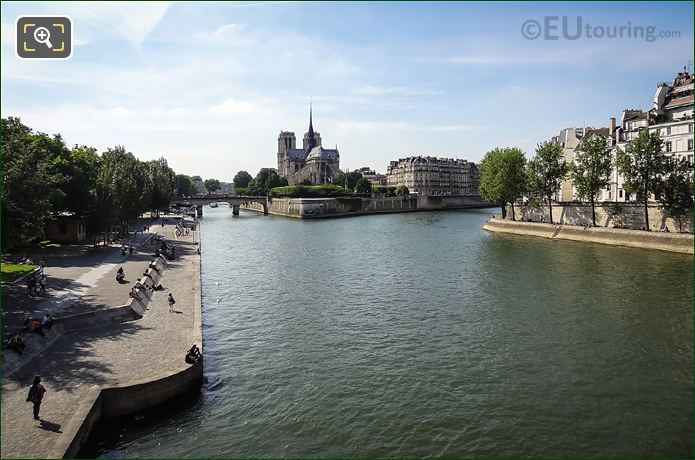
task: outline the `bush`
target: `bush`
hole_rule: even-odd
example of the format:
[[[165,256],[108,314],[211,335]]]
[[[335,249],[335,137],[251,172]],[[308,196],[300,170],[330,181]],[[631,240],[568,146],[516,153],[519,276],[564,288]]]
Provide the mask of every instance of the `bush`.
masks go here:
[[[361,177],[357,182],[355,186],[355,192],[363,194],[372,192],[372,185],[368,180],[363,177]]]
[[[405,197],[409,196],[410,193],[408,187],[404,185],[399,185],[395,190],[395,194],[396,196]]]
[[[372,192],[376,194],[382,194],[386,196],[395,196],[396,194],[397,187],[396,186],[392,186],[374,185],[372,188]]]
[[[294,198],[324,198],[337,197],[354,196],[353,192],[342,187],[330,184],[316,186],[298,185],[293,186],[277,187],[270,190],[270,196],[277,198],[285,197]]]

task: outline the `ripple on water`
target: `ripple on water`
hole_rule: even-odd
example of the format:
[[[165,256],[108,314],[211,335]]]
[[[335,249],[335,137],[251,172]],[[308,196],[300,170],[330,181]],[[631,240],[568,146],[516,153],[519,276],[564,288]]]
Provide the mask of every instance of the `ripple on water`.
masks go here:
[[[185,457],[494,457],[685,456],[692,452],[693,305],[693,258],[654,252],[487,234],[480,229],[488,211],[383,215],[361,218],[308,222],[244,213],[236,219],[226,207],[207,210],[202,223],[204,328],[207,383],[199,403],[177,415],[127,431],[123,438],[106,444],[106,456]]]

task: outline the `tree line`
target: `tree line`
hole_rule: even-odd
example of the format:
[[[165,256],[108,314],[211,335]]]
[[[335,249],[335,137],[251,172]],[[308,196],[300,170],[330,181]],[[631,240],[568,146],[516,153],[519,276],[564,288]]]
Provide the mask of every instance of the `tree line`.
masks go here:
[[[126,225],[146,211],[157,212],[167,208],[176,194],[177,183],[175,174],[164,158],[142,162],[122,146],[110,148],[100,154],[92,146],[76,145],[69,149],[59,134],[51,136],[33,130],[14,117],[1,119],[2,138],[0,144],[3,165],[2,206],[2,249],[10,249],[32,243],[43,237],[46,225],[58,215],[68,213],[84,220],[90,234],[110,232],[114,227]]]
[[[533,207],[548,204],[550,223],[553,223],[552,208],[553,197],[560,188],[562,181],[569,177],[572,181],[578,198],[591,204],[593,225],[596,225],[595,205],[600,191],[611,184],[611,176],[616,166],[624,181],[624,189],[644,204],[645,229],[649,231],[648,200],[653,195],[665,214],[677,220],[681,226],[682,218],[693,205],[692,168],[686,159],[668,155],[663,150],[663,142],[657,133],[644,130],[622,150],[618,148],[614,159],[611,148],[603,136],[593,135],[583,140],[571,165],[565,162],[561,145],[555,142],[543,142],[537,146],[534,157],[527,162],[524,152],[518,148],[497,148],[487,153],[480,165],[480,195],[487,201],[501,204],[503,218],[506,218],[506,205],[511,204],[512,220],[515,220],[515,203],[519,197],[526,196]]]

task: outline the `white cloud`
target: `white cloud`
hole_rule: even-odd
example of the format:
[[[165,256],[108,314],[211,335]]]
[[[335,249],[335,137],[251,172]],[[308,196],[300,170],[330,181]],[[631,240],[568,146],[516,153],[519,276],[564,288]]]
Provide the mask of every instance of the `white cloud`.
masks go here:
[[[354,94],[375,95],[430,95],[441,94],[441,91],[430,89],[419,89],[414,87],[400,86],[393,86],[389,87],[367,85],[353,91]]]
[[[217,114],[234,116],[243,115],[266,113],[270,111],[271,107],[270,106],[276,101],[269,100],[243,101],[230,98],[218,105],[212,106],[212,111]]]
[[[78,34],[83,43],[87,42],[104,41],[115,37],[129,41],[137,47],[151,34],[163,18],[170,6],[169,2],[100,3],[86,2],[62,2],[44,4],[52,11],[70,16],[73,22],[74,32]]]
[[[490,126],[469,125],[463,124],[441,125],[423,125],[404,122],[343,122],[338,124],[339,129],[345,131],[410,131],[478,131],[491,129]]]

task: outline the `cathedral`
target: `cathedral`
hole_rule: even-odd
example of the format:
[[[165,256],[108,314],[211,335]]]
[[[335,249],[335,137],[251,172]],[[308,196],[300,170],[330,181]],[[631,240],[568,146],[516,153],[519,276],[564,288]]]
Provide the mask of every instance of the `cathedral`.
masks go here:
[[[331,182],[335,176],[340,173],[339,164],[339,154],[337,149],[324,149],[321,144],[320,133],[314,132],[312,107],[310,109],[309,127],[303,138],[303,149],[296,148],[296,138],[294,132],[281,131],[278,138],[278,165],[277,169],[280,176],[285,177],[290,185],[295,185],[308,180],[315,185]]]

